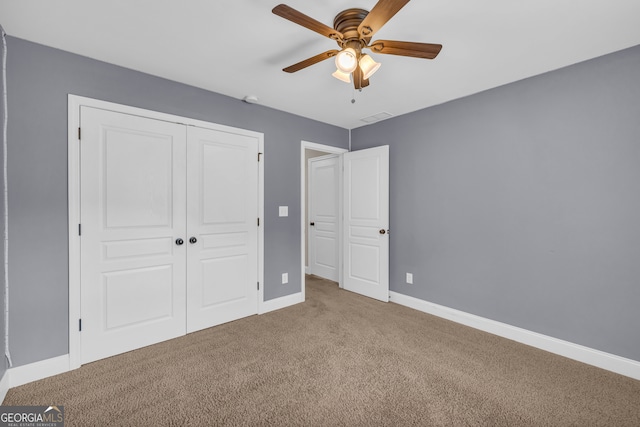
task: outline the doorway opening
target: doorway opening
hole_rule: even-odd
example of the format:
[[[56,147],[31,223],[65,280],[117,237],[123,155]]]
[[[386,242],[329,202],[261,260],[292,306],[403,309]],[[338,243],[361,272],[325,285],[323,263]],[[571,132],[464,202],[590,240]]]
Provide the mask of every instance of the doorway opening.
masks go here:
[[[303,301],[305,296],[305,283],[306,273],[311,273],[309,266],[309,253],[313,251],[313,247],[310,251],[309,245],[311,241],[310,234],[315,232],[310,224],[313,222],[309,217],[309,201],[313,198],[309,186],[309,162],[312,158],[317,160],[322,157],[324,159],[336,158],[338,165],[338,179],[341,180],[342,160],[340,155],[349,151],[346,149],[310,142],[302,141],[301,148],[301,266],[301,280]],[[341,181],[337,183],[337,190],[332,197],[336,198],[332,201],[337,208],[337,219],[334,239],[337,239],[335,258],[337,261],[337,281],[340,287],[342,287],[342,185]],[[324,250],[328,250],[325,246]]]

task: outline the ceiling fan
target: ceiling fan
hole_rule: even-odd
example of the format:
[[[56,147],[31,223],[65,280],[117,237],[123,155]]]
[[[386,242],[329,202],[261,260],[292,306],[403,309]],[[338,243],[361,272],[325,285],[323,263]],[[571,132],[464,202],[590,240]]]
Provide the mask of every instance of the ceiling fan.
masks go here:
[[[318,33],[337,42],[340,48],[326,51],[285,68],[285,72],[292,73],[313,65],[331,57],[335,57],[337,69],[332,75],[342,81],[350,83],[352,74],[354,87],[359,90],[369,85],[369,78],[380,67],[380,63],[375,62],[372,57],[362,52],[364,48],[376,53],[431,59],[436,58],[443,45],[434,44],[387,40],[378,40],[371,42],[373,35],[403,7],[407,4],[410,0],[379,0],[370,12],[363,9],[355,8],[345,10],[339,13],[334,19],[333,28],[327,26],[285,4],[281,4],[273,8],[272,12],[277,15]]]

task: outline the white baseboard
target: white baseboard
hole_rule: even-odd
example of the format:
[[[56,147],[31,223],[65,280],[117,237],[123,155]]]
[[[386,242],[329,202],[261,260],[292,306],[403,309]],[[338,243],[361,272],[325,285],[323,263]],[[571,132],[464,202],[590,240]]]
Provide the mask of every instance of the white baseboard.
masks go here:
[[[575,360],[629,377],[640,380],[640,362],[548,336],[468,313],[419,299],[394,292],[390,292],[390,301],[402,305],[474,328]]]
[[[6,372],[9,374],[9,386],[14,387],[69,371],[70,367],[69,354],[57,357],[40,361],[25,365],[11,368]]]
[[[390,292],[390,301],[411,308],[487,332],[578,361],[636,379],[640,381],[640,362],[590,348],[527,330],[419,299],[394,292]],[[3,400],[9,388],[18,386],[41,379],[69,371],[70,367],[69,355],[63,355],[57,357],[29,364],[8,369],[0,380],[0,404]],[[304,302],[304,295],[301,292],[270,300],[263,303],[259,314],[263,314]]]
[[[305,301],[302,292],[297,293],[266,301],[260,306],[259,314],[263,314],[297,304]]]
[[[9,371],[7,370],[2,377],[0,381],[0,405],[2,405],[6,396],[7,393],[10,387],[9,380]]]

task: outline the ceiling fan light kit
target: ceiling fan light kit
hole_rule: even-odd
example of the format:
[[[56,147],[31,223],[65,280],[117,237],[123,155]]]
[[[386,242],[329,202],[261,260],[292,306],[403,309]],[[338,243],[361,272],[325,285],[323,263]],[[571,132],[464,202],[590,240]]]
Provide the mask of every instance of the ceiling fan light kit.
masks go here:
[[[332,75],[333,77],[346,83],[351,83],[350,74],[342,71],[338,68]]]
[[[360,58],[359,65],[363,72],[363,78],[367,80],[380,68],[381,64],[376,62],[370,55],[366,54]]]
[[[334,19],[333,28],[325,25],[285,4],[281,4],[273,8],[272,12],[281,17],[318,33],[335,41],[341,47],[339,51],[334,49],[327,51],[283,69],[284,72],[292,73],[300,70],[334,56],[337,69],[332,75],[342,81],[349,83],[353,81],[355,89],[361,89],[369,85],[369,78],[380,68],[381,64],[375,61],[370,55],[361,53],[363,49],[369,49],[376,53],[404,56],[427,59],[435,59],[443,45],[425,43],[382,40],[370,42],[374,34],[403,7],[407,4],[410,0],[379,0],[370,12],[363,9],[353,8],[342,11]]]
[[[348,47],[339,52],[336,56],[335,62],[337,67],[341,72],[345,73],[349,73],[353,72],[358,65],[358,61],[356,51],[352,48]]]

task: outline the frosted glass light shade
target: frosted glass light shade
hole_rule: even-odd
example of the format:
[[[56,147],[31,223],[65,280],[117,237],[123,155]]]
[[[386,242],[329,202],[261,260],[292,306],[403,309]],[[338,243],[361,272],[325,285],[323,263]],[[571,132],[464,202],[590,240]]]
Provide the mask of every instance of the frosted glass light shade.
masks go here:
[[[338,69],[344,73],[350,73],[354,71],[358,64],[356,52],[353,48],[346,48],[339,52],[336,57],[335,62]]]
[[[366,54],[361,57],[359,63],[360,67],[363,73],[363,78],[366,80],[370,78],[379,68],[381,64],[374,61],[372,57]]]
[[[350,74],[348,73],[343,72],[339,69],[338,69],[331,75],[338,79],[344,82],[349,83],[351,82],[350,78]]]

